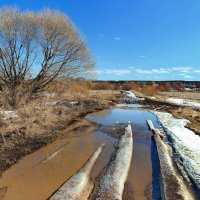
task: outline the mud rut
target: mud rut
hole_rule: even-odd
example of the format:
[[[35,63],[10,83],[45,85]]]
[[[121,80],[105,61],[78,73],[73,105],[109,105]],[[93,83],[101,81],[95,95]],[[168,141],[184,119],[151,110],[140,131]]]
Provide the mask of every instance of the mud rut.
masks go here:
[[[132,130],[129,124],[125,129],[124,133],[121,137],[116,147],[116,149],[108,164],[101,173],[98,179],[94,182],[88,181],[87,185],[82,184],[83,188],[78,188],[78,183],[76,183],[76,177],[81,175],[80,174],[83,169],[88,175],[91,171],[91,167],[89,171],[87,171],[84,166],[78,173],[73,176],[62,186],[58,190],[49,200],[64,199],[74,199],[107,200],[120,200],[135,199],[133,191],[127,191],[128,186],[125,187],[126,180],[128,176],[128,172],[130,167],[131,162],[131,158],[133,147],[132,139],[134,141]],[[157,196],[150,194],[146,195],[146,199],[158,199],[171,200],[175,199],[184,200],[196,199],[192,192],[188,189],[186,184],[178,172],[173,162],[172,155],[172,151],[168,145],[164,142],[165,136],[163,128],[155,128],[152,121],[147,119],[147,124],[152,132],[152,138],[155,143],[157,154],[158,159],[157,160],[159,168],[159,174],[156,175],[159,176],[159,195]],[[89,160],[85,165],[91,165],[90,161],[95,154],[99,151],[100,147],[102,152],[102,147],[100,146]],[[85,194],[85,188],[89,187],[90,184],[90,188]],[[75,178],[75,183],[70,185],[70,181],[72,183]],[[79,181],[79,186],[82,180],[80,177]],[[151,188],[149,192],[152,192]],[[91,164],[94,165],[94,162]],[[94,158],[97,159],[98,157]]]
[[[47,157],[40,154],[44,151],[35,153],[6,172],[0,180],[0,188],[8,187],[7,191],[4,195],[5,199],[44,199],[53,199],[51,200],[64,199],[81,200],[90,199],[107,200],[155,199],[195,199],[190,190],[175,168],[170,149],[165,141],[163,133],[153,125],[158,126],[156,119],[151,113],[136,106],[130,110],[126,109],[118,108],[95,113],[86,117],[90,121],[94,122],[100,126],[96,132],[92,135],[91,134],[75,139],[70,143],[68,139],[64,139],[54,144],[53,152]],[[28,183],[27,190],[27,194],[21,196],[15,193],[20,190],[19,181],[24,182],[21,186],[26,188],[26,179],[33,179],[33,183]],[[36,186],[35,190],[29,189],[36,183],[35,179],[41,179],[36,181],[45,185],[41,185],[41,189],[48,188],[44,193],[40,191],[40,195],[35,194],[40,187]],[[71,149],[78,147],[74,152],[70,150],[66,150],[69,145]],[[42,175],[37,177],[38,170],[42,170]],[[43,181],[44,173],[48,173],[47,177]],[[55,164],[58,168],[49,170],[49,166],[55,168]],[[76,164],[69,164],[69,159]],[[25,178],[17,173],[25,174]],[[25,164],[29,163],[28,170]],[[29,172],[26,178],[27,169]],[[64,160],[66,155],[68,160]],[[151,151],[153,147],[155,152]],[[11,177],[15,180],[11,181]],[[131,120],[131,125],[128,121]],[[30,173],[31,169],[34,172]],[[54,184],[49,183],[54,182]]]

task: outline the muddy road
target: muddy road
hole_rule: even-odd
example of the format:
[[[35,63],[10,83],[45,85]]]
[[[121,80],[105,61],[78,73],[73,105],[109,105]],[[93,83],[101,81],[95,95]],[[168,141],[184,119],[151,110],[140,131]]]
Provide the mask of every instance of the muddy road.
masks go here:
[[[89,126],[74,130],[69,137],[69,133],[63,133],[63,137],[43,148],[23,158],[19,162],[3,173],[0,179],[0,198],[7,200],[33,200],[56,199],[54,195],[59,191],[64,192],[62,186],[68,185],[67,190],[73,186],[73,180],[80,179],[79,184],[82,180],[84,185],[89,185],[87,191],[84,191],[84,195],[75,199],[97,199],[96,193],[100,192],[104,186],[101,186],[101,190],[98,189],[99,183],[104,184],[105,180],[110,181],[107,177],[113,176],[112,180],[120,182],[114,189],[124,192],[117,199],[129,200],[134,199],[140,200],[163,199],[163,182],[161,170],[162,166],[159,158],[158,147],[152,133],[147,124],[147,120],[151,120],[156,128],[160,128],[157,117],[140,105],[136,104],[125,105],[121,104],[114,108],[101,111],[87,115],[84,120],[88,121]],[[191,195],[193,199],[198,199],[198,191],[193,190],[192,183],[186,189]],[[130,126],[132,131],[131,140],[130,135],[124,139],[127,126]],[[177,169],[172,155],[167,151],[167,156],[171,157],[171,162],[176,173]],[[88,172],[84,168],[84,166],[92,166]],[[101,150],[96,154],[95,153],[102,144],[104,144]],[[162,141],[162,145],[168,145],[168,141]],[[119,180],[119,174],[123,174],[124,178]],[[128,172],[119,171],[124,168]],[[161,151],[166,152],[161,146]],[[90,158],[95,155],[95,160]],[[71,179],[72,184],[68,184]],[[93,160],[93,163],[87,163]],[[129,149],[125,148],[129,145]],[[109,173],[113,175],[105,175]],[[131,152],[130,156],[126,157]]]

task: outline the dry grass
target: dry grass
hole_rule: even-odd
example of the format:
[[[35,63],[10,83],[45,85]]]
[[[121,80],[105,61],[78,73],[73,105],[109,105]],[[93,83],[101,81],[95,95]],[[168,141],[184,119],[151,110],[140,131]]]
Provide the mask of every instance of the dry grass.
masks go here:
[[[86,87],[78,85],[79,86],[71,86],[66,89],[63,89],[62,93],[57,93],[54,95],[50,91],[42,93],[38,97],[27,104],[22,104],[20,108],[16,109],[17,117],[6,117],[0,114],[0,173],[14,163],[23,156],[32,152],[55,139],[63,134],[63,130],[65,130],[68,125],[90,112],[92,112],[106,108],[113,104],[111,102],[116,100],[116,95],[120,94],[118,91],[104,90],[99,91],[89,90]],[[70,104],[71,101],[76,101],[77,105]]]
[[[140,89],[141,89],[137,83],[131,82],[127,84],[127,89],[129,90],[140,91]]]
[[[142,93],[148,96],[153,96],[157,94],[158,94],[158,90],[157,86],[153,86],[147,85],[148,86],[144,86],[141,90]]]
[[[160,96],[168,98],[169,97],[179,98],[192,100],[196,100],[198,103],[200,100],[200,92],[160,92],[159,94]]]

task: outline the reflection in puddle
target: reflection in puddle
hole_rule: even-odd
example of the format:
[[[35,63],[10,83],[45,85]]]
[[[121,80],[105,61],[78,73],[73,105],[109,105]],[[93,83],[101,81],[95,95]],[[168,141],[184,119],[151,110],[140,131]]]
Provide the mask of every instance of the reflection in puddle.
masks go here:
[[[123,123],[127,124],[128,121],[130,121],[132,126],[133,134],[133,152],[131,165],[128,176],[127,181],[125,185],[125,191],[124,198],[129,200],[133,198],[142,200],[148,199],[152,199],[151,190],[152,176],[151,153],[151,133],[148,129],[146,123],[146,119],[151,119],[155,125],[157,120],[154,115],[147,111],[137,109],[125,110],[116,108],[118,109],[114,109],[110,110],[106,116],[107,111],[101,111],[97,113],[86,116],[87,119],[105,126],[104,130],[109,130],[110,125]],[[102,118],[101,116],[105,116]]]

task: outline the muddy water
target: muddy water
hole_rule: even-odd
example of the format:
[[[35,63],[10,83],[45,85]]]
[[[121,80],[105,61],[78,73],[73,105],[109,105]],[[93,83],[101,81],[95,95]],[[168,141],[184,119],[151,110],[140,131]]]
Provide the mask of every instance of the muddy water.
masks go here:
[[[103,126],[110,125],[116,123],[126,123],[129,121],[131,122],[133,133],[133,152],[131,165],[127,181],[125,190],[129,194],[124,194],[125,199],[137,199],[139,200],[152,199],[151,189],[152,177],[151,151],[151,133],[148,129],[146,123],[146,119],[151,119],[156,125],[156,120],[155,116],[148,112],[141,109],[133,108],[136,106],[130,106],[134,109],[118,109],[107,110],[92,114],[86,117],[90,120]]]
[[[106,143],[105,149],[97,161],[91,176],[92,179],[96,180],[102,170],[107,164],[114,149],[114,144],[118,140],[102,132],[101,129],[90,129],[87,131],[82,129],[70,135],[70,138],[63,136],[63,138],[58,140],[51,144],[22,159],[19,163],[13,166],[3,174],[0,180],[0,188],[8,187],[4,199],[11,200],[42,200],[46,199],[69,178],[80,169],[100,144]],[[141,200],[151,198],[152,167],[151,166],[151,134],[146,125],[146,118],[150,119],[155,122],[156,118],[150,113],[141,109],[132,107],[132,109],[123,109],[119,108],[107,110],[91,114],[86,117],[89,120],[103,126],[112,125],[117,122],[124,123],[131,122],[133,133],[133,150],[132,161],[126,185],[125,191],[129,191],[130,194],[126,194],[124,199],[132,199],[132,198]]]
[[[101,158],[101,168],[105,167],[110,156],[109,152],[113,151],[112,147],[115,141],[114,139],[98,131],[94,131],[89,134],[83,136],[58,140],[44,148],[28,156],[23,159],[17,164],[12,167],[3,174],[0,180],[0,188],[7,186],[8,188],[7,192],[5,195],[4,199],[11,200],[42,200],[46,199],[69,178],[80,169],[100,144],[106,143],[105,149],[108,153],[103,155],[104,159]],[[99,169],[97,172],[101,170]]]

